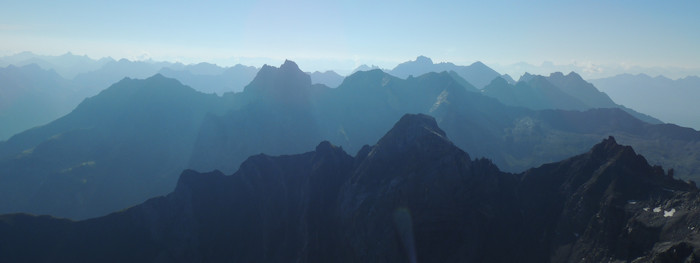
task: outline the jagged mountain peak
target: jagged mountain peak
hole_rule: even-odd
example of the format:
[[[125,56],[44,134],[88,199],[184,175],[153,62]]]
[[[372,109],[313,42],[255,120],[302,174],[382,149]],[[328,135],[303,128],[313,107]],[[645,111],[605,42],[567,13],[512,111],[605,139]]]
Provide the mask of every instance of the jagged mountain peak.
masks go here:
[[[289,60],[285,60],[283,64],[280,67],[281,70],[288,71],[301,71],[297,64],[293,61]]]
[[[563,78],[564,76],[565,75],[561,72],[557,71],[557,72],[550,73],[550,77],[552,77]]]
[[[527,82],[536,76],[536,75],[531,74],[527,72],[526,72],[519,78],[518,82]]]
[[[413,140],[426,135],[436,135],[446,140],[447,139],[444,131],[438,127],[436,120],[431,116],[423,114],[406,114],[400,119],[380,142],[385,139],[397,136],[404,137],[408,140]]]
[[[434,64],[431,58],[421,55],[417,57],[415,61],[416,63],[425,64],[431,65]]]
[[[552,79],[559,79],[571,81],[585,81],[580,75],[573,71],[572,71],[565,75],[561,72],[556,72],[550,73],[549,77],[547,78]]]
[[[286,60],[279,68],[273,66],[265,65],[261,68],[253,80],[244,88],[244,92],[263,93],[269,93],[278,94],[281,92],[286,94],[289,93],[293,93],[306,92],[311,85],[311,77],[307,74],[300,70],[297,64],[290,60]]]
[[[490,69],[487,65],[480,61],[477,61],[473,63],[469,66],[482,68],[486,68]]]
[[[406,114],[380,139],[369,154],[370,156],[374,155],[388,158],[401,155],[407,152],[416,151],[424,153],[429,152],[433,152],[438,149],[453,148],[458,149],[447,137],[444,131],[438,127],[436,120],[431,116],[423,114]]]

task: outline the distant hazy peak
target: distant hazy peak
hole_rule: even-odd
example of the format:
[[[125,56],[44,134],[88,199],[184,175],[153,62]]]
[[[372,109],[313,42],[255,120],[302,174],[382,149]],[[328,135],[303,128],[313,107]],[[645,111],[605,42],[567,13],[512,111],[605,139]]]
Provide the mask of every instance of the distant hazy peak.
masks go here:
[[[492,85],[497,85],[499,86],[508,85],[509,83],[506,79],[500,76],[495,78],[490,82],[489,86]]]
[[[285,71],[301,71],[296,63],[290,60],[285,60],[285,62],[279,68]]]
[[[279,68],[273,66],[265,65],[260,69],[252,81],[244,88],[244,92],[252,92],[259,95],[264,94],[276,101],[285,101],[289,102],[294,101],[305,101],[305,98],[312,84],[311,77],[307,74],[300,70],[296,63],[290,60],[286,60]]]
[[[505,80],[510,84],[513,84],[517,82],[508,74],[504,74],[499,77]]]
[[[434,64],[432,60],[425,56],[421,55],[417,57],[415,61],[416,63],[425,64]]]
[[[473,63],[469,66],[483,68],[487,68],[491,69],[489,67],[480,61],[477,61]]]
[[[563,78],[564,76],[565,75],[561,72],[557,71],[557,72],[550,73],[550,78]]]
[[[519,78],[518,82],[527,82],[529,81],[537,75],[533,75],[527,72],[526,72]]]

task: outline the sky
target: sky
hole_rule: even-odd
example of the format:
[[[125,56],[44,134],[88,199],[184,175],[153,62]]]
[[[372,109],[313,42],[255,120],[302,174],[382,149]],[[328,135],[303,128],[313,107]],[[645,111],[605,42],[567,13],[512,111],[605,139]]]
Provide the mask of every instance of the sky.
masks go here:
[[[0,56],[29,51],[44,55],[58,55],[70,52],[95,58],[105,57],[175,61],[187,63],[210,62],[225,66],[243,62],[258,63],[280,63],[285,59],[293,59],[305,70],[326,70],[348,71],[362,64],[391,68],[398,64],[424,54],[437,62],[448,61],[464,66],[479,60],[505,73],[519,74],[513,65],[567,65],[590,71],[633,68],[672,68],[700,75],[700,1],[591,0],[581,1],[344,1],[141,1],[126,0],[118,1],[62,1],[4,0],[0,12]]]

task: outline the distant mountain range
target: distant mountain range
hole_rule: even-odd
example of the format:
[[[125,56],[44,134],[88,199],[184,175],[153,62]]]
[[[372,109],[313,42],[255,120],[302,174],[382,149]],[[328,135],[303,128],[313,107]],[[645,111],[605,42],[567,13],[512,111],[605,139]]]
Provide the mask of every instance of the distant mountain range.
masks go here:
[[[458,66],[452,63],[444,62],[435,64],[430,58],[423,56],[418,56],[415,61],[410,61],[399,64],[393,69],[386,72],[392,75],[402,78],[406,78],[411,75],[415,77],[431,72],[453,71],[455,72],[471,84],[480,89],[489,84],[492,80],[502,75],[480,62],[476,62],[468,66]]]
[[[235,66],[226,68],[216,67],[212,74],[204,73],[197,73],[198,71],[192,68],[188,67],[179,70],[175,70],[170,68],[162,68],[158,73],[170,78],[174,78],[187,85],[201,92],[208,93],[215,93],[219,95],[229,92],[241,92],[246,85],[254,78],[259,69],[251,66],[244,66],[239,64]]]
[[[55,71],[45,70],[35,64],[31,64],[19,67],[11,66],[0,68],[0,141],[32,127],[48,123],[70,112],[80,101],[76,96],[77,90],[71,87],[68,81],[58,75]]]
[[[23,52],[10,56],[0,57],[0,67],[6,67],[12,65],[19,67],[35,64],[44,69],[48,70],[52,70],[56,72],[64,78],[71,79],[79,74],[97,70],[109,62],[114,62],[114,59],[110,58],[104,58],[97,60],[92,59],[86,56],[78,56],[71,53],[70,52],[59,56],[47,56],[34,54],[30,52]]]
[[[21,53],[13,56],[1,58],[0,65],[9,65],[0,69],[0,127],[0,141],[7,140],[11,136],[20,132],[49,122],[67,114],[86,98],[96,95],[104,89],[126,77],[144,79],[159,73],[168,77],[175,78],[201,92],[222,94],[228,92],[240,92],[253,78],[257,72],[258,68],[239,65],[225,68],[213,64],[203,63],[192,65],[175,64],[164,62],[150,62],[122,60],[102,59],[98,61],[82,56],[68,54],[60,56],[40,56],[29,53]],[[73,73],[58,74],[58,70],[69,71]]]
[[[517,83],[513,84],[503,78],[499,77],[494,80],[482,90],[483,94],[497,99],[507,105],[524,107],[536,110],[551,109],[578,110],[584,110],[602,108],[619,108],[639,119],[652,124],[659,124],[663,122],[648,115],[640,113],[636,111],[617,104],[604,93],[600,91],[590,83],[585,81],[577,74],[573,72],[565,75],[560,72],[551,73],[548,77],[538,75],[524,74]]]
[[[307,73],[310,75],[312,83],[315,84],[322,84],[332,88],[338,87],[342,82],[344,79],[344,77],[333,71],[328,71],[322,72],[316,71],[312,73]]]
[[[166,196],[157,197],[125,210],[94,219],[77,221],[22,214],[0,215],[0,262],[444,262],[695,262],[699,258],[700,218],[698,188],[693,184],[677,180],[660,168],[651,166],[629,146],[620,146],[611,136],[583,154],[516,174],[504,173],[487,159],[475,159],[452,143],[434,119],[425,115],[405,115],[372,146],[364,146],[354,157],[329,142],[322,142],[306,153],[273,157],[262,154],[249,157],[234,174],[227,176],[217,171],[202,173],[189,170],[182,173],[174,191]]]
[[[674,80],[661,76],[653,77],[643,74],[633,75],[627,74],[623,74],[612,77],[592,80],[590,81],[620,104],[654,116],[666,122],[674,123],[696,129],[700,129],[700,118],[698,118],[698,112],[700,112],[700,104],[696,103],[696,98],[700,97],[700,77],[692,76]]]
[[[321,141],[327,140],[349,152],[360,152],[364,145],[375,143],[395,120],[407,113],[423,113],[433,115],[457,146],[468,151],[474,156],[486,157],[508,172],[516,172],[579,154],[611,134],[622,142],[633,146],[653,163],[674,169],[677,177],[697,180],[700,151],[700,132],[667,124],[654,125],[640,121],[620,109],[595,109],[583,111],[548,110],[537,111],[520,107],[510,107],[482,94],[467,82],[448,72],[426,74],[401,80],[380,70],[358,72],[347,77],[337,89],[312,83],[310,76],[301,71],[294,62],[287,61],[280,68],[264,66],[243,92],[219,96],[203,94],[159,74],[146,80],[123,80],[96,96],[86,100],[71,113],[47,125],[23,132],[0,144],[0,193],[2,199],[15,201],[0,204],[0,213],[21,211],[80,219],[97,216],[133,205],[149,197],[165,194],[175,183],[178,172],[187,167],[202,171],[218,170],[232,174],[248,156],[263,153],[277,155],[310,151]]]

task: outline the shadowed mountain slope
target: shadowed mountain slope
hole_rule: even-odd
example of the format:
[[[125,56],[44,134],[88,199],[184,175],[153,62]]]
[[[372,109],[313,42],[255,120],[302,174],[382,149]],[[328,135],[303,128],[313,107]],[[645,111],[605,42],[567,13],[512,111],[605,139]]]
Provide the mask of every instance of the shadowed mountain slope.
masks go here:
[[[503,173],[487,159],[473,159],[449,141],[434,119],[425,115],[406,115],[373,146],[365,146],[354,158],[327,142],[322,142],[312,152],[274,157],[259,155],[248,158],[236,173],[226,176],[219,172],[200,173],[189,170],[183,172],[173,192],[120,212],[89,220],[75,221],[18,214],[0,216],[0,261],[63,262],[88,261],[113,262],[226,262],[237,261],[354,262],[399,261],[420,262],[585,262],[617,261],[654,262],[695,262],[700,254],[697,223],[700,213],[695,207],[700,201],[696,186],[674,179],[659,167],[652,167],[629,147],[620,145],[612,138],[606,139],[584,154],[517,174]]]
[[[175,80],[158,75],[145,80],[124,79],[94,97],[85,100],[69,114],[46,125],[23,132],[0,144],[0,194],[3,200],[13,200],[0,203],[0,212],[19,211],[50,214],[64,217],[83,218],[101,215],[138,203],[152,196],[167,193],[175,184],[179,172],[186,167],[197,133],[206,113],[223,111],[219,107],[219,99],[214,95],[205,95],[180,84]]]
[[[61,216],[77,219],[100,215],[136,204],[148,197],[167,193],[176,182],[176,176],[182,169],[191,168],[201,171],[219,170],[227,174],[234,173],[248,156],[261,153],[276,155],[310,151],[321,141],[326,140],[352,153],[358,153],[364,145],[376,143],[395,120],[407,113],[422,113],[432,115],[455,144],[475,157],[487,157],[505,171],[517,172],[546,163],[558,161],[584,151],[611,134],[621,142],[630,145],[649,158],[651,163],[674,169],[676,176],[685,179],[696,179],[699,173],[700,132],[672,125],[652,125],[641,121],[618,109],[601,109],[582,111],[543,110],[539,111],[505,106],[496,100],[472,91],[467,82],[446,72],[401,79],[377,70],[358,72],[349,76],[337,89],[315,84],[291,60],[279,67],[264,66],[252,82],[240,93],[228,93],[221,97],[199,93],[170,79],[158,75],[146,80],[125,80],[85,102],[70,114],[47,125],[21,133],[6,142],[0,142],[0,181],[3,188],[2,197],[13,201],[0,204],[0,212],[28,212]]]
[[[264,103],[270,98],[260,95],[239,94],[239,99],[252,105],[228,113],[224,116],[208,118],[202,129],[190,164],[191,168],[205,171],[218,169],[231,174],[247,155],[259,153],[283,154],[312,149],[315,141],[326,140],[342,146],[350,152],[357,152],[363,145],[375,142],[389,126],[391,122],[406,113],[423,113],[432,115],[451,134],[451,138],[459,147],[469,150],[473,155],[488,157],[505,170],[516,172],[548,162],[560,160],[589,148],[598,141],[612,135],[638,149],[655,163],[674,168],[679,176],[690,179],[697,175],[699,145],[700,133],[671,125],[653,125],[642,122],[618,109],[594,109],[581,112],[556,110],[535,111],[522,108],[505,106],[494,99],[472,92],[474,87],[463,87],[464,81],[454,77],[449,73],[430,73],[417,77],[401,79],[379,70],[358,72],[346,78],[337,89],[310,86],[309,81],[298,81],[296,77],[269,83],[269,91],[279,90],[281,95],[270,96],[285,101],[297,100],[289,108],[283,103]],[[293,149],[288,146],[287,136],[295,136]],[[543,77],[536,77],[551,88],[557,89]],[[266,118],[280,120],[268,125]],[[304,76],[297,69],[295,75]],[[250,149],[241,152],[241,146]],[[268,112],[264,119],[261,112]],[[269,71],[276,69],[268,66]]]

